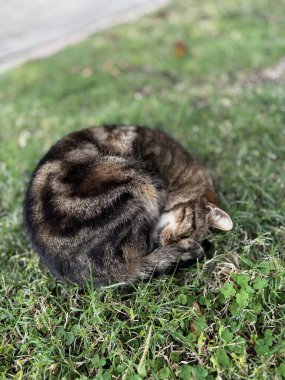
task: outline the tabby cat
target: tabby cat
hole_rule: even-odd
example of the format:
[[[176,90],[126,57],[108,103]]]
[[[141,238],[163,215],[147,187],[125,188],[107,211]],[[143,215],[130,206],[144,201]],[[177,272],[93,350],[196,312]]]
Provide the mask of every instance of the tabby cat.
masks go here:
[[[147,278],[156,273],[165,272],[180,262],[201,257],[203,250],[200,244],[206,236],[209,226],[226,231],[231,229],[233,225],[229,215],[218,207],[212,181],[206,170],[179,144],[164,133],[157,130],[136,126],[118,126],[85,129],[72,133],[56,143],[40,161],[30,181],[24,203],[24,222],[33,247],[38,253],[42,261],[57,278],[66,279],[83,287],[91,280],[95,287],[120,282],[128,283]]]

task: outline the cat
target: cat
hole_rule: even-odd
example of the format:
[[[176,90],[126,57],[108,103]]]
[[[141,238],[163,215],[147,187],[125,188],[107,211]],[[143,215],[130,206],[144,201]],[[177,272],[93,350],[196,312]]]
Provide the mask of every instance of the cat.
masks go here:
[[[200,258],[203,254],[201,244],[211,226],[224,231],[229,231],[233,226],[230,216],[218,207],[212,180],[207,171],[188,153],[186,149],[166,134],[160,131],[140,126],[109,125],[102,127],[94,127],[73,132],[56,143],[40,161],[32,176],[25,196],[23,213],[25,226],[33,247],[38,253],[42,261],[58,279],[71,281],[83,287],[91,281],[95,287],[119,283],[130,283],[151,277],[154,274],[166,272],[179,262]]]

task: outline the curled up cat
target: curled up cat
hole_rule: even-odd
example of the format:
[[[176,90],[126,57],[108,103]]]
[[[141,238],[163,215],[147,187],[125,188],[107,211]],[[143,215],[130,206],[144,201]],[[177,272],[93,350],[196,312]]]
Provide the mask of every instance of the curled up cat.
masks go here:
[[[162,273],[167,271],[179,262],[200,258],[203,254],[201,243],[211,227],[226,231],[232,230],[233,224],[229,215],[218,207],[212,181],[206,170],[178,143],[163,132],[143,127],[118,125],[85,129],[70,134],[55,144],[40,161],[31,178],[24,201],[24,223],[32,245],[39,255],[42,261],[58,279],[66,279],[83,287],[92,281],[95,287],[121,282],[130,283],[151,277],[155,273]]]

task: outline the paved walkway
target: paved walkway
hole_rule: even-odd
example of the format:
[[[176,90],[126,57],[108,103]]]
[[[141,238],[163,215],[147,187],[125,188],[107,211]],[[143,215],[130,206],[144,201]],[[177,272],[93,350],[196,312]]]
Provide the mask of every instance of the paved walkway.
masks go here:
[[[52,54],[66,46],[79,41],[91,34],[113,25],[136,19],[143,14],[153,11],[167,3],[167,0],[4,0],[0,1],[0,72],[5,71],[30,59],[39,58]]]

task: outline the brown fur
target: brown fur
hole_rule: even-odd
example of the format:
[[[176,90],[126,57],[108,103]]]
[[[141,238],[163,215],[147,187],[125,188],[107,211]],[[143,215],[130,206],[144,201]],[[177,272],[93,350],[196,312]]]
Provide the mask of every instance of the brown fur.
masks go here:
[[[107,126],[102,128],[92,128],[72,133],[55,144],[39,163],[32,177],[26,195],[24,206],[24,220],[31,242],[45,264],[57,278],[69,280],[83,286],[92,278],[95,286],[111,284],[117,282],[130,282],[149,277],[155,272],[164,272],[181,260],[197,258],[203,253],[199,243],[204,239],[210,226],[226,230],[230,229],[232,225],[229,216],[217,207],[212,181],[206,170],[179,144],[162,132],[146,128],[129,126]]]

